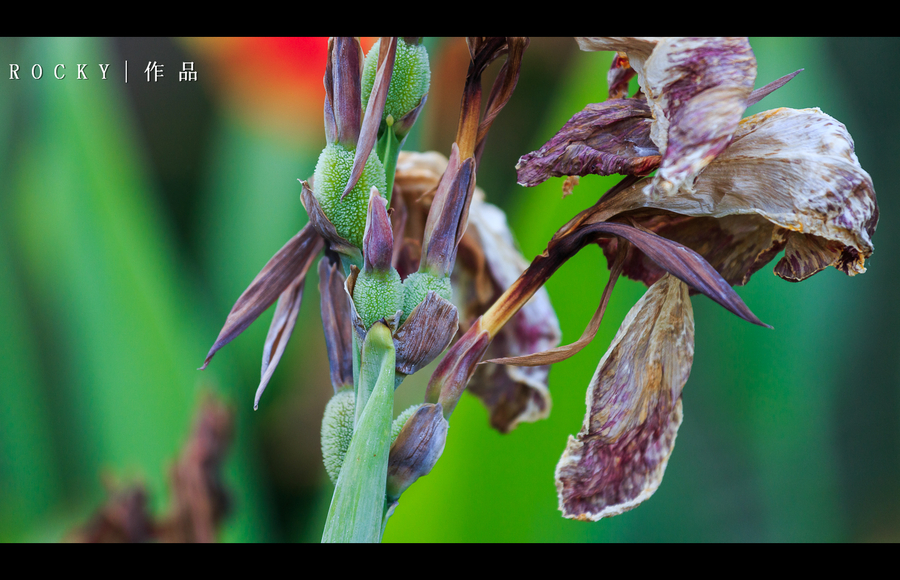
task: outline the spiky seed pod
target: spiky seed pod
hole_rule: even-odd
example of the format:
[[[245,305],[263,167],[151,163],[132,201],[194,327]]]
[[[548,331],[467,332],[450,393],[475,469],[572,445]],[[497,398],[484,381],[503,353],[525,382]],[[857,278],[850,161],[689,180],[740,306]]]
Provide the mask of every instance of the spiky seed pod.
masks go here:
[[[409,275],[403,283],[403,289],[404,289],[402,306],[403,314],[401,318],[401,323],[405,321],[414,308],[422,302],[426,297],[429,291],[434,291],[439,297],[443,298],[449,302],[452,302],[452,294],[451,281],[449,276],[438,277],[426,272],[416,272]]]
[[[358,248],[362,248],[370,191],[374,186],[383,197],[387,189],[385,172],[382,163],[374,153],[370,155],[364,167],[362,175],[357,183],[342,200],[341,195],[351,176],[355,151],[346,148],[338,143],[332,143],[327,145],[320,155],[315,170],[313,182],[313,193],[326,217],[331,221],[338,233]]]
[[[403,308],[403,288],[399,274],[394,268],[386,272],[369,272],[363,271],[358,275],[353,291],[353,300],[359,315],[367,328],[379,320],[393,316]]]
[[[393,421],[391,429],[391,443],[393,444],[396,440],[407,421],[414,415],[421,405],[419,404],[414,404],[398,415]]]
[[[325,468],[332,483],[336,483],[342,467],[353,433],[355,409],[355,396],[353,388],[339,390],[327,404],[323,418],[321,437],[322,451]]]
[[[396,122],[400,120],[418,107],[429,90],[430,84],[430,67],[428,53],[422,44],[408,44],[401,37],[398,41],[393,73],[384,110],[383,119],[390,117]],[[365,59],[362,80],[362,90],[363,108],[367,104],[376,76],[380,44],[380,40],[373,45]]]

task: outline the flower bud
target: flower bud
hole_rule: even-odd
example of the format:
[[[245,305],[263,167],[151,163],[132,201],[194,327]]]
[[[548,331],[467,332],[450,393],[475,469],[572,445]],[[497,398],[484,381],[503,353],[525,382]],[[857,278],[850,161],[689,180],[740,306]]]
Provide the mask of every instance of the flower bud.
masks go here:
[[[364,240],[364,268],[357,276],[352,294],[357,311],[367,329],[378,320],[395,316],[398,310],[402,310],[403,302],[403,288],[399,274],[391,265],[393,242],[393,235],[386,207],[386,201],[374,188],[370,194]]]
[[[371,154],[365,164],[361,175],[357,183],[342,200],[342,194],[351,177],[355,152],[338,143],[330,143],[323,150],[317,163],[312,184],[314,196],[326,218],[333,224],[338,234],[347,240],[355,247],[362,248],[370,192],[374,186],[383,197],[387,188],[384,168],[377,155]]]
[[[449,425],[443,414],[441,404],[425,404],[419,405],[402,426],[397,437],[391,445],[388,466],[386,493],[388,500],[396,501],[402,493],[420,477],[428,474],[441,456],[445,445]]]
[[[410,43],[398,38],[393,71],[386,101],[381,128],[393,125],[398,138],[402,139],[410,130],[424,103],[430,86],[430,69],[428,53],[422,44]],[[362,80],[362,91],[363,107],[365,107],[374,86],[381,40],[373,45],[365,59]]]
[[[324,465],[332,483],[336,483],[342,467],[353,433],[355,410],[355,396],[353,388],[339,390],[327,404],[323,418],[321,433],[321,442]]]

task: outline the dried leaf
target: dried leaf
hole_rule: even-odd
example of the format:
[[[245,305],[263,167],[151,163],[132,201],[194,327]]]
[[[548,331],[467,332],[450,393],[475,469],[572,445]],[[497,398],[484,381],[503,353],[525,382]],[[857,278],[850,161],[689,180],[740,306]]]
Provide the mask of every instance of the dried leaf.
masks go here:
[[[322,319],[330,367],[330,377],[335,393],[345,385],[353,385],[351,323],[350,302],[344,290],[345,279],[339,261],[332,261],[327,257],[323,257],[318,265],[320,299]]]
[[[273,256],[237,301],[228,316],[225,323],[200,370],[204,370],[216,352],[242,332],[286,290],[288,286],[307,270],[313,259],[322,250],[322,239],[309,223]]]
[[[686,285],[671,276],[666,276],[651,287],[645,295],[629,312],[591,381],[587,396],[587,410],[582,428],[577,437],[571,437],[555,472],[560,508],[566,518],[594,521],[632,509],[652,495],[661,482],[682,418],[681,393],[689,375],[693,357],[694,326],[692,309]]]

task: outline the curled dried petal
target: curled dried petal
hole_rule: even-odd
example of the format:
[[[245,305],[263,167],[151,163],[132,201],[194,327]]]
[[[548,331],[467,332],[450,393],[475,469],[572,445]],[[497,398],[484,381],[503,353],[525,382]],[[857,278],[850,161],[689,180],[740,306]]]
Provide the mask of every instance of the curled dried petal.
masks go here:
[[[587,410],[582,428],[577,437],[571,437],[556,469],[556,479],[560,509],[567,518],[594,521],[632,509],[652,495],[660,484],[682,419],[681,393],[689,375],[693,357],[694,329],[692,308],[686,285],[672,276],[666,276],[650,288],[645,295],[629,312],[591,381],[587,395]]]
[[[350,303],[344,289],[345,278],[338,260],[333,261],[324,256],[319,263],[318,270],[322,320],[330,367],[330,378],[336,394],[342,386],[353,385],[352,364],[352,349]]]
[[[444,416],[441,405],[425,403],[407,420],[394,443],[391,445],[388,466],[386,494],[389,500],[395,501],[411,485],[420,477],[428,474],[441,456],[445,445],[449,424]]]
[[[600,175],[610,175],[616,173],[628,175],[646,175],[658,167],[661,159],[658,149],[650,139],[651,116],[649,107],[643,99],[634,98],[608,101],[597,104],[590,104],[582,111],[573,116],[553,138],[538,150],[522,156],[516,167],[518,184],[525,186],[534,186],[551,177],[595,174]]]

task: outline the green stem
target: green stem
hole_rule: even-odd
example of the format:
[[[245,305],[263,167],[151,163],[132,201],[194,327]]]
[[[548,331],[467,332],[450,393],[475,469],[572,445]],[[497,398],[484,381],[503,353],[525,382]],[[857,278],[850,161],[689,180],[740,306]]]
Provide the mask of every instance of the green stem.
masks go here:
[[[357,409],[365,406],[358,420],[336,486],[323,535],[322,542],[379,542],[383,533],[385,518],[385,493],[390,446],[395,374],[395,354],[391,332],[384,324],[377,322],[370,329],[363,344],[359,377],[359,392],[369,394],[364,404],[357,401]]]
[[[397,161],[399,154],[405,141],[405,136],[402,141],[398,140],[391,125],[387,129],[382,135],[377,142],[377,153],[383,164],[387,181],[387,187],[386,198],[390,204]]]

